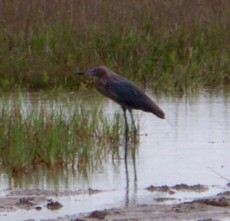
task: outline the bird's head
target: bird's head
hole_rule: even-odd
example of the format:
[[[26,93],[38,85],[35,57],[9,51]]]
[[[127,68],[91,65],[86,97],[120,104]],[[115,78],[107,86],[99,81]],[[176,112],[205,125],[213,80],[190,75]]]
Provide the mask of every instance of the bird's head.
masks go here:
[[[83,71],[78,72],[75,74],[80,75],[85,75],[99,77],[99,78],[104,76],[108,74],[108,71],[109,69],[103,66],[101,66],[91,69]]]

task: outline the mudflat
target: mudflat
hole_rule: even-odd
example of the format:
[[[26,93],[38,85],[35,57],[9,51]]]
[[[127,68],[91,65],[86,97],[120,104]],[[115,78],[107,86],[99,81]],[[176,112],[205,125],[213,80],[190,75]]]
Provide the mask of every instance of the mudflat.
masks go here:
[[[225,191],[214,196],[206,198],[197,199],[189,202],[175,203],[168,205],[160,205],[155,203],[151,205],[143,204],[130,207],[117,208],[106,210],[98,210],[85,214],[71,214],[67,217],[61,217],[54,219],[41,219],[44,221],[84,221],[106,220],[111,221],[131,221],[154,220],[167,221],[186,220],[207,221],[230,220],[230,191]],[[32,190],[23,190],[13,191],[3,197],[0,197],[0,215],[5,213],[4,217],[6,218],[8,214],[19,209],[24,209],[26,213],[30,210],[41,210],[45,207],[50,210],[58,210],[65,206],[57,201],[51,199],[57,195],[64,196],[82,194],[89,194],[83,191],[67,192],[58,193],[54,191],[45,191],[37,189]],[[160,191],[176,188],[183,189],[192,188],[198,190],[202,190],[203,186],[194,186],[190,187],[181,185],[177,185],[172,188],[161,187]],[[100,192],[96,190],[89,190],[91,194],[100,194]],[[156,187],[149,187],[149,191],[155,191]],[[160,198],[158,202],[162,202],[167,199]],[[32,217],[31,216],[30,221],[37,220]],[[17,220],[21,220],[19,216]]]

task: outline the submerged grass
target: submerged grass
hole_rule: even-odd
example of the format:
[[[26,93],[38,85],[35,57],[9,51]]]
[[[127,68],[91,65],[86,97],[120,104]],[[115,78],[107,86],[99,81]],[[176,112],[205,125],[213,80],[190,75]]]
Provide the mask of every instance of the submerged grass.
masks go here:
[[[229,66],[230,60],[230,4],[229,0],[198,1],[156,1],[148,0],[144,1],[136,0],[129,1],[117,0],[107,1],[103,0],[51,1],[46,0],[42,1],[36,0],[32,1],[2,0],[0,4],[0,22],[1,26],[0,37],[0,87],[5,88],[20,87],[37,89],[58,87],[71,88],[77,87],[81,84],[78,78],[71,76],[75,71],[103,64],[108,66],[129,78],[147,84],[158,90],[176,90],[183,91],[195,88],[215,88],[229,86],[230,82],[230,70]]]
[[[90,167],[95,168],[108,154],[111,150],[111,146],[119,145],[122,128],[120,122],[120,114],[115,114],[115,120],[108,119],[98,108],[91,110],[86,110],[80,105],[70,105],[45,107],[41,105],[34,105],[29,108],[24,108],[22,102],[18,101],[13,103],[7,102],[1,107],[0,118],[0,166],[5,169],[14,174],[18,174],[30,172],[40,167],[44,168],[71,167],[78,167],[79,171]]]

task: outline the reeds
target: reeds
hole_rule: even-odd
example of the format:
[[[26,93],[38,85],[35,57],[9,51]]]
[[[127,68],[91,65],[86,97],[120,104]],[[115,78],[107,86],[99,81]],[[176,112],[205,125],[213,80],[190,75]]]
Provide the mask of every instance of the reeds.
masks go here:
[[[23,102],[17,101],[12,103],[8,102],[2,105],[0,115],[0,167],[5,169],[14,174],[18,174],[30,172],[40,167],[44,168],[69,167],[78,168],[79,170],[88,168],[96,168],[98,164],[108,156],[113,146],[119,146],[120,138],[122,131],[119,114],[115,114],[114,119],[109,119],[97,108],[90,110],[84,109],[80,103],[73,106],[65,104],[61,105],[50,105],[49,107],[41,105],[34,105],[29,108],[23,107]]]
[[[230,73],[229,65],[230,61],[230,4],[229,0],[180,1],[134,0],[130,1],[114,0],[107,1],[103,0],[69,0],[51,1],[45,0],[41,1],[37,0],[31,1],[1,0],[0,5],[0,22],[1,26],[0,39],[0,85],[4,88],[20,87],[31,88],[43,88],[60,87],[71,88],[81,85],[78,79],[72,75],[75,71],[104,64],[131,79],[145,83],[153,87],[157,90],[186,90],[199,87],[215,88],[229,85]]]

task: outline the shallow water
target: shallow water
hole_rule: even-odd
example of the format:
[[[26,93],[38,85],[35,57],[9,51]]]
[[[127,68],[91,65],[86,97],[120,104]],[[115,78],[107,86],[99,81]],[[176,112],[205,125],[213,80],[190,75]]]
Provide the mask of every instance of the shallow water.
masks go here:
[[[230,95],[222,92],[214,93],[208,91],[204,91],[200,93],[192,96],[179,98],[175,96],[162,96],[155,100],[163,109],[172,125],[167,122],[157,118],[151,114],[135,111],[135,118],[139,121],[140,129],[140,143],[136,146],[135,157],[135,161],[132,154],[133,143],[129,144],[129,149],[127,167],[124,159],[107,160],[95,171],[91,172],[86,176],[77,171],[73,172],[53,174],[53,176],[48,172],[43,171],[38,174],[23,177],[23,181],[10,178],[2,170],[0,178],[0,195],[6,195],[8,189],[21,188],[35,188],[64,191],[69,190],[73,191],[93,189],[102,190],[103,192],[91,195],[85,194],[53,198],[61,203],[65,206],[57,211],[53,212],[43,208],[42,211],[30,210],[32,211],[18,210],[9,214],[5,213],[0,216],[1,220],[11,220],[18,216],[22,220],[34,217],[38,220],[48,218],[54,218],[67,215],[71,216],[99,209],[125,206],[131,206],[137,203],[155,203],[154,198],[165,197],[171,197],[176,199],[189,200],[199,197],[212,195],[227,189],[226,185],[229,181],[230,177],[230,163],[229,159],[230,153]],[[114,112],[119,110],[119,106],[96,93],[96,95],[88,94],[81,95],[79,99],[71,95],[62,95],[76,104],[80,98],[86,100],[83,104],[90,109],[91,105],[98,105],[105,110],[105,113],[112,116]],[[198,184],[207,185],[209,190],[201,193],[177,191],[172,197],[168,193],[157,192],[151,193],[144,189],[150,185],[159,186],[167,185],[170,186],[182,183],[190,185]],[[61,100],[28,94],[23,96],[24,100],[25,109],[29,107],[34,102],[48,105],[61,105]],[[11,99],[17,99],[12,96]],[[99,101],[96,97],[100,97]]]

